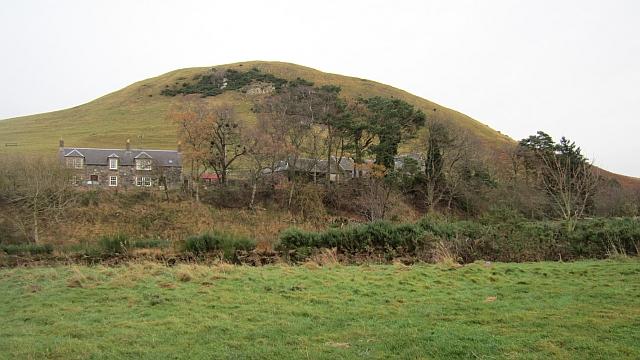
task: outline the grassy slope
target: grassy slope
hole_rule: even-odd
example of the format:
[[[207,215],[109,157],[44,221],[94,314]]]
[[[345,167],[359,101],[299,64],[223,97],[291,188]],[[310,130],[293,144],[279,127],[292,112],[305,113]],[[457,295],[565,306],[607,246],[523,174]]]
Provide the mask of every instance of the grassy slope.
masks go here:
[[[212,267],[183,265],[170,269],[157,264],[138,264],[114,268],[96,267],[20,268],[0,270],[0,358],[267,358],[288,359],[311,358],[524,358],[640,358],[640,261],[635,260],[589,261],[572,263],[474,264],[455,270],[437,266],[342,266],[326,268],[273,266],[259,268],[226,266]]]
[[[114,147],[123,146],[125,138],[131,138],[135,146],[140,146],[139,135],[144,135],[143,146],[158,148],[174,148],[176,141],[176,130],[174,125],[166,119],[166,113],[174,99],[159,95],[164,86],[191,80],[194,75],[204,72],[209,68],[191,68],[173,71],[160,76],[135,83],[123,89],[107,95],[86,104],[64,110],[22,117],[0,121],[0,145],[9,142],[17,142],[20,146],[16,148],[1,147],[0,151],[55,151],[58,138],[64,138],[68,146],[93,146]],[[483,142],[497,146],[510,143],[510,139],[469,117],[431,102],[390,86],[363,79],[325,73],[309,68],[288,63],[257,61],[217,66],[219,68],[249,69],[255,67],[283,78],[292,79],[299,77],[312,81],[317,84],[336,84],[342,87],[344,95],[352,97],[381,95],[401,98],[423,109],[427,114],[452,121],[470,130]],[[225,95],[208,99],[212,102],[232,102],[238,107],[243,116],[251,118],[249,99],[243,95],[225,93]]]

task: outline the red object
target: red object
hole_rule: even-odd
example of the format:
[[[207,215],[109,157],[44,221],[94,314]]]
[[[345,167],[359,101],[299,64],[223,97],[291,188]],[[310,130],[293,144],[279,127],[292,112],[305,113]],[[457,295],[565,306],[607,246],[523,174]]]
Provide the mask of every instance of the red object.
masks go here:
[[[211,182],[218,181],[219,178],[217,174],[213,173],[205,173],[201,175],[201,179],[206,182]]]

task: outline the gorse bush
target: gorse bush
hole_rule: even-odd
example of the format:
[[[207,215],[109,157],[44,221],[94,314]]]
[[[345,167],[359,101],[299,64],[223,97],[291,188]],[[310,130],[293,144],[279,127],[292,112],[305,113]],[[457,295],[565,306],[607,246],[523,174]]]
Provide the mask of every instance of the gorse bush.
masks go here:
[[[187,238],[185,245],[185,250],[194,253],[199,254],[216,251],[221,253],[222,257],[226,260],[232,261],[236,261],[236,253],[238,250],[249,251],[255,249],[256,242],[252,239],[234,234],[219,232],[209,232]]]
[[[265,73],[256,68],[253,68],[248,71],[242,72],[231,69],[222,72],[214,71],[210,74],[204,74],[193,79],[198,81],[192,84],[185,82],[181,84],[176,83],[172,87],[163,89],[160,95],[171,96],[175,96],[179,94],[201,94],[202,97],[215,96],[219,95],[226,91],[239,90],[244,87],[253,83],[271,83],[277,91],[288,84],[293,86],[314,84],[299,78],[291,82],[285,79],[279,78],[271,74]]]
[[[337,248],[339,252],[352,255],[373,251],[431,258],[437,244],[443,244],[465,263],[481,259],[496,261],[533,261],[588,258],[603,258],[613,254],[622,254],[629,255],[638,254],[640,247],[640,221],[631,218],[619,219],[591,219],[579,221],[574,231],[568,231],[563,222],[549,221],[522,221],[481,223],[472,221],[451,221],[440,218],[428,217],[414,224],[393,224],[386,222],[378,222],[339,229],[332,229],[322,232],[310,232],[292,228],[280,233],[280,247],[285,250],[299,249],[306,254],[311,253],[313,248]]]
[[[616,218],[606,219],[603,218],[599,219],[589,219],[578,222],[573,232],[568,232],[564,229],[564,235],[568,238],[572,251],[578,254],[582,257],[588,257],[592,254],[597,253],[628,254],[638,254],[640,247],[640,221],[632,218]]]
[[[49,244],[36,244],[30,243],[28,244],[4,244],[0,245],[0,251],[7,253],[9,255],[14,255],[29,254],[33,255],[42,254],[51,254],[53,251],[53,246]]]
[[[128,249],[132,248],[132,243],[128,236],[121,234],[117,234],[113,235],[108,235],[102,236],[99,240],[100,247],[103,253],[108,254],[122,254],[126,253]]]
[[[413,251],[425,244],[425,231],[418,226],[411,224],[405,224],[397,225],[381,221],[363,225],[345,227],[340,229],[334,228],[321,233],[309,232],[294,228],[285,230],[280,237],[280,246],[284,249],[292,249],[304,247],[317,248],[336,248],[340,251],[348,253],[355,253],[368,251],[376,249],[405,249]]]

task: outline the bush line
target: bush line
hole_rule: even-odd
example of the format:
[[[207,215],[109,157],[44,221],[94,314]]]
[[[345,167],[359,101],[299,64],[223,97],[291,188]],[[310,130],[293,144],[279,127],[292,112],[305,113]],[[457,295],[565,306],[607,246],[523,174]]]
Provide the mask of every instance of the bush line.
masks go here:
[[[444,244],[458,256],[459,261],[472,262],[477,260],[506,261],[513,262],[589,258],[603,258],[613,255],[636,255],[640,246],[640,221],[630,218],[608,219],[588,219],[579,221],[574,231],[568,231],[562,222],[548,221],[516,221],[494,222],[454,221],[428,217],[414,224],[395,224],[387,222],[377,222],[321,232],[311,232],[293,228],[286,229],[280,236],[280,249],[285,251],[296,250],[306,254],[310,249],[335,248],[342,254],[355,255],[373,252],[418,257],[430,256],[439,244]]]

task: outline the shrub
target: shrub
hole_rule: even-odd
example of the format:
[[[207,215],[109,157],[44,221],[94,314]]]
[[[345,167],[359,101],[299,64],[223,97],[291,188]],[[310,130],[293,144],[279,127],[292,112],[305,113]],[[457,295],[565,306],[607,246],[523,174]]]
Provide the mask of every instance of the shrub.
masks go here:
[[[159,248],[164,248],[168,247],[172,244],[169,240],[163,239],[139,239],[141,240],[136,240],[134,241],[130,244],[132,248],[140,249]]]
[[[317,242],[316,238],[319,237],[319,233],[309,232],[296,228],[288,228],[283,231],[280,236],[280,244],[283,248],[290,249],[298,248],[303,247],[312,247],[316,246]]]
[[[122,254],[126,253],[127,249],[132,248],[132,243],[127,235],[121,234],[116,234],[114,235],[107,235],[103,236],[99,239],[99,243],[103,253],[112,255],[115,254]]]
[[[294,228],[285,230],[280,237],[280,246],[284,249],[293,249],[305,247],[318,248],[336,248],[342,252],[354,254],[376,249],[381,250],[395,250],[404,249],[412,252],[425,245],[425,232],[417,226],[410,224],[395,225],[388,222],[381,221],[357,226],[350,226],[338,229],[334,228],[321,233],[309,232]]]
[[[250,199],[250,189],[245,184],[231,183],[224,186],[219,186],[215,185],[206,190],[201,193],[201,202],[222,208],[240,208],[248,206]]]
[[[53,246],[50,244],[36,244],[31,243],[27,244],[6,244],[0,245],[0,250],[8,254],[9,255],[28,254],[34,255],[39,254],[51,254],[53,251]]]
[[[295,192],[292,205],[293,209],[301,215],[304,220],[317,221],[323,219],[326,215],[326,209],[323,202],[325,193],[324,187],[312,183],[301,185],[301,187]]]
[[[354,254],[372,251],[385,254],[387,258],[400,254],[418,257],[431,254],[431,258],[438,257],[438,252],[445,248],[465,263],[482,259],[487,260],[511,262],[590,258],[601,258],[616,254],[629,255],[637,254],[640,247],[640,221],[632,218],[608,219],[588,219],[579,221],[574,231],[568,231],[561,221],[525,221],[521,219],[514,219],[507,221],[499,221],[495,218],[484,223],[472,221],[453,221],[437,217],[427,217],[417,223],[397,225],[386,222],[375,222],[364,225],[333,229],[322,232],[308,232],[294,228],[285,230],[280,237],[280,246],[284,249],[301,249],[300,253],[309,254],[311,249],[336,247],[341,253]]]
[[[203,97],[219,95],[226,91],[239,90],[245,86],[255,83],[271,83],[277,91],[289,83],[292,86],[314,84],[299,78],[290,82],[286,80],[267,73],[261,72],[258,68],[253,68],[248,71],[242,72],[230,69],[220,72],[216,72],[208,74],[201,74],[193,78],[196,83],[191,83],[183,82],[179,88],[177,81],[171,88],[167,87],[161,91],[161,95],[168,96],[175,96],[178,94],[199,94]]]
[[[215,251],[219,251],[225,260],[236,261],[236,252],[240,250],[247,251],[255,249],[255,240],[233,234],[220,232],[209,232],[203,234],[187,238],[185,245],[185,250],[193,253],[200,254]]]
[[[81,205],[86,207],[91,206],[95,206],[99,205],[100,201],[101,194],[99,190],[90,190],[88,191],[79,193],[79,202]]]
[[[616,254],[637,254],[640,247],[640,221],[632,218],[619,218],[607,219],[601,218],[599,219],[589,219],[578,222],[574,230],[569,233],[565,228],[561,229],[563,236],[567,238],[568,245],[573,253],[580,257],[604,257],[611,253]]]

